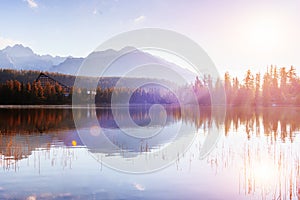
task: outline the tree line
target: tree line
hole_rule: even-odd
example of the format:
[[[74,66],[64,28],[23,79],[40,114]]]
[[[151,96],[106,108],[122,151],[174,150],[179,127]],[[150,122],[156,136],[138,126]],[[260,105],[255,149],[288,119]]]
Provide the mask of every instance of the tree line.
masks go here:
[[[116,88],[114,85],[118,78],[109,79],[109,78],[104,79],[105,85],[110,87],[103,87],[99,81],[99,86],[96,91],[90,91],[86,88],[72,88],[70,93],[65,93],[60,84],[54,84],[47,83],[43,88],[39,81],[36,81],[24,83],[17,80],[8,80],[4,83],[0,83],[0,104],[18,104],[22,105],[35,104],[72,104],[72,95],[76,95],[80,103],[95,103],[99,105],[109,105],[113,94],[115,95],[116,103],[125,104],[126,98],[130,95],[129,104],[177,104],[181,102],[188,104],[194,102],[191,100],[194,94],[199,105],[211,105],[211,94],[217,98],[222,94],[221,91],[225,92],[227,105],[234,106],[263,106],[286,105],[300,105],[300,79],[296,74],[296,69],[292,66],[288,69],[284,67],[280,68],[270,66],[263,75],[259,73],[253,74],[249,69],[242,80],[232,76],[226,71],[223,80],[219,79],[213,81],[210,75],[205,75],[201,80],[197,77],[194,83],[178,87],[176,91],[171,91],[166,88],[159,85],[155,85],[145,86],[141,88],[135,89],[124,86],[123,88]],[[127,80],[128,83],[135,80]]]
[[[5,83],[0,85],[0,95],[1,93],[0,103],[5,105],[9,104],[18,105],[43,104],[66,104],[71,103],[71,95],[65,95],[62,87],[57,82],[54,86],[48,83],[43,88],[39,80],[38,82],[34,81],[33,83],[28,82],[25,84],[20,82],[16,80],[10,80]]]
[[[6,81],[15,80],[19,81],[21,83],[26,83],[28,82],[33,83],[39,75],[41,72],[42,71],[32,70],[23,70],[5,69],[0,69],[0,83],[5,85]],[[74,84],[75,76],[53,72],[45,72],[46,74],[50,76],[54,79],[66,85],[72,85]]]
[[[178,100],[173,92],[168,90],[167,88],[162,87],[158,86],[154,87],[150,87],[140,88],[134,90],[130,88],[109,88],[103,89],[100,87],[98,87],[96,92],[95,99],[95,103],[98,104],[111,104],[112,94],[114,94],[114,98],[115,102],[113,103],[122,104],[128,104],[126,103],[133,104],[178,104]],[[129,96],[129,102],[127,101]]]
[[[280,68],[274,66],[270,66],[264,74],[257,73],[253,74],[250,69],[246,73],[243,80],[240,80],[236,77],[232,78],[229,73],[225,73],[224,80],[224,84],[226,95],[227,104],[232,105],[248,105],[257,106],[292,105],[300,105],[300,78],[296,74],[296,69],[292,66],[288,69],[284,67]]]

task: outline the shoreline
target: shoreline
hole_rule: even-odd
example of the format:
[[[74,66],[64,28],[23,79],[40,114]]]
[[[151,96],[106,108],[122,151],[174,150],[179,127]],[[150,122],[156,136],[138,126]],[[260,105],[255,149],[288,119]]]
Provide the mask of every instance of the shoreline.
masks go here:
[[[43,109],[41,108],[48,109],[79,109],[83,108],[87,109],[92,108],[111,108],[111,106],[109,105],[98,105],[85,104],[81,105],[0,105],[0,109]],[[200,109],[201,107],[203,108],[208,107],[206,108],[213,107],[224,107],[228,109],[241,108],[251,108],[255,109],[268,108],[299,108],[300,106],[300,105],[275,105],[277,106],[271,105],[265,106],[261,105],[257,106],[237,105],[225,105],[227,106],[221,105],[217,105],[213,106],[207,105],[199,105]],[[135,104],[128,106],[131,107],[135,108],[144,107],[142,108],[149,107],[156,104]],[[180,105],[172,104],[160,104],[158,105],[163,105],[169,107],[180,107]],[[129,105],[124,104],[121,104],[114,106],[114,108],[125,108]],[[197,106],[195,105],[185,105],[188,107]]]

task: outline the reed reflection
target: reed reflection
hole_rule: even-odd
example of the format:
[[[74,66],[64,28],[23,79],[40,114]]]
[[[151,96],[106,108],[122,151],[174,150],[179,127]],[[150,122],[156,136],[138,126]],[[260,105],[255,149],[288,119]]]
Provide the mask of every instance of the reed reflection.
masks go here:
[[[180,121],[189,125],[194,126],[198,129],[207,130],[213,122],[220,126],[224,124],[224,128],[225,136],[232,134],[245,134],[249,140],[254,137],[260,138],[261,134],[265,135],[271,144],[277,141],[284,142],[288,141],[293,142],[300,129],[300,108],[266,108],[258,109],[235,107],[228,109],[224,123],[221,119],[217,112],[212,116],[210,107],[202,107],[200,110],[200,116],[196,116],[194,110],[193,105],[184,110],[174,106],[166,106],[167,118],[167,124],[173,124]],[[45,140],[51,143],[51,139],[53,135],[60,137],[64,131],[71,130],[75,132],[75,128],[73,120],[73,114],[71,109],[0,109],[0,147],[8,146],[13,147],[19,145],[12,142],[13,137],[29,137],[26,135],[31,135],[35,136],[46,135]],[[96,114],[100,127],[108,129],[119,129],[109,108],[98,108],[95,113],[90,109],[80,109],[74,113],[79,115],[82,120],[87,122],[90,116]],[[134,107],[130,109],[130,114],[133,120],[137,125],[144,126],[148,124],[150,120],[149,113],[149,107]],[[121,119],[125,114],[125,110],[121,108],[116,113]],[[42,140],[36,140],[37,143],[44,141]],[[158,114],[157,119],[161,118]],[[240,130],[241,126],[245,129]],[[26,138],[21,141],[26,141]],[[22,146],[27,144],[20,144]],[[32,146],[39,146],[38,144]]]
[[[299,146],[300,140],[299,136],[300,124],[300,109],[295,107],[277,108],[262,108],[253,110],[252,108],[242,108],[232,108],[227,111],[225,122],[225,137],[220,142],[215,152],[210,155],[207,159],[208,164],[218,173],[222,173],[228,169],[236,171],[239,179],[239,193],[255,199],[295,199],[300,197],[300,161],[299,163],[300,150]]]
[[[233,170],[235,175],[239,177],[239,193],[245,195],[253,195],[260,198],[285,199],[283,198],[293,199],[300,195],[300,140],[299,136],[300,130],[300,108],[291,107],[281,108],[276,107],[266,108],[232,107],[227,109],[225,121],[215,111],[213,116],[210,107],[204,107],[200,108],[200,116],[196,116],[192,106],[182,110],[176,107],[166,106],[167,118],[167,125],[171,125],[181,122],[197,128],[199,136],[205,135],[213,123],[217,124],[224,135],[216,148],[207,158],[207,163],[218,175],[227,172],[226,170]],[[73,120],[73,114],[80,116],[83,122],[88,124],[90,116],[96,115],[100,126],[109,131],[115,143],[121,144],[125,141],[123,136],[119,133],[119,129],[109,108],[97,108],[96,112],[91,109],[79,109],[74,113],[69,109],[0,109],[0,166],[6,169],[7,167],[16,168],[18,160],[26,159],[31,155],[38,155],[44,152],[44,157],[53,160],[56,154],[49,154],[48,151],[61,151],[55,147],[63,147],[65,154],[60,156],[67,159],[71,159],[72,155],[71,149],[75,146],[84,146],[76,132]],[[129,110],[134,123],[145,127],[150,121],[148,107],[136,107]],[[133,148],[129,150],[138,153],[150,152],[157,144],[161,145],[166,141],[162,140],[151,145],[144,142],[142,148]],[[125,117],[124,111],[121,107],[117,112],[120,118]],[[191,148],[194,156],[199,148]],[[196,156],[188,159],[198,159]],[[181,159],[177,165],[185,160]],[[107,154],[108,157],[114,154]]]

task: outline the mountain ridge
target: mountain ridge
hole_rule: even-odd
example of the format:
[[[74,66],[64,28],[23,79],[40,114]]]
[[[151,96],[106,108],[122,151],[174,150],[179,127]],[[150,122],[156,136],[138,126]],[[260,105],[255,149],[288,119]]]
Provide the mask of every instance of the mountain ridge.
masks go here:
[[[58,64],[62,62],[67,58],[63,57],[57,56],[54,57],[50,55],[39,55],[35,53],[34,53],[32,49],[28,47],[25,47],[21,44],[17,44],[13,46],[8,46],[0,51],[0,67],[3,68],[7,69],[26,70],[37,70],[46,71],[50,69],[54,64]]]
[[[151,63],[167,66],[178,73],[186,77],[190,80],[194,79],[195,77],[191,71],[182,68],[175,64],[161,58],[135,48],[136,47],[125,47],[119,50],[109,49],[102,51],[95,51],[89,54],[86,58],[80,57],[65,57],[46,55],[38,55],[31,49],[20,44],[9,46],[0,51],[0,68],[4,69],[25,70],[35,70],[47,72],[55,72],[70,75],[76,75],[83,61],[88,61],[96,70],[98,66],[102,68],[109,64],[108,70],[106,70],[106,76],[124,76],[128,72],[132,70],[136,67]],[[112,59],[115,62],[110,63]],[[96,73],[92,75],[98,74]]]

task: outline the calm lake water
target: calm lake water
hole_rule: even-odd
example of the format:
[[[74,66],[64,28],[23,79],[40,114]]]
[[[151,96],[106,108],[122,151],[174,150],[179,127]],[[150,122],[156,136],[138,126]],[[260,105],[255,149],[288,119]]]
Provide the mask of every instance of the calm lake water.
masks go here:
[[[73,113],[71,108],[0,108],[0,199],[155,199],[297,199],[300,194],[300,108],[283,108],[273,107],[256,109],[250,108],[231,108],[227,110],[225,120],[216,113],[212,114],[209,108],[201,108],[200,116],[195,116],[192,109],[185,112],[175,108],[168,108],[166,112],[167,116],[165,125],[167,133],[156,135],[148,139],[134,139],[130,140],[128,135],[124,136],[113,117],[126,118],[124,108],[119,108],[114,115],[110,109],[100,107],[95,110],[91,108],[78,108]],[[181,156],[162,169],[149,173],[135,174],[123,172],[111,168],[101,161],[106,159],[125,160],[133,167],[139,164],[131,162],[134,158],[143,155],[153,155],[155,151],[164,148],[170,144],[174,135],[174,130],[179,126],[184,126],[192,130],[195,137],[189,149]],[[94,125],[89,123],[91,118],[96,118],[104,133],[114,145],[124,148],[122,152],[111,149],[107,151],[104,146],[99,145],[95,147],[93,142],[86,140],[83,135],[79,134],[74,123],[74,116],[79,119],[80,127],[87,135],[98,136],[99,130]],[[200,159],[200,148],[214,123],[221,135],[215,147],[207,157]],[[130,110],[130,114],[134,122],[143,127],[149,125],[151,119],[147,108],[135,108]],[[164,155],[155,158],[158,162],[168,160]],[[134,130],[136,128],[129,125],[126,129]],[[159,122],[161,115],[155,119]],[[151,126],[159,127],[160,123]]]

